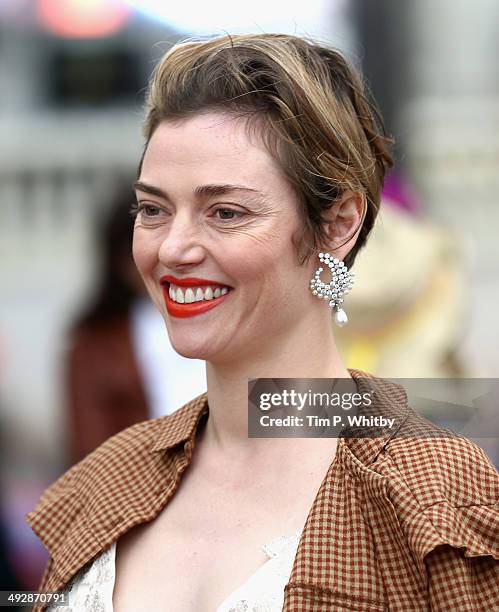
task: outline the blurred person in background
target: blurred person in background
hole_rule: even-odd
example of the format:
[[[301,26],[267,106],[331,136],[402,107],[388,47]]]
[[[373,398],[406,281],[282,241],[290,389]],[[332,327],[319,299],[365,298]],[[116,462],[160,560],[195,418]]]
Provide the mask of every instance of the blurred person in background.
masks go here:
[[[337,51],[299,37],[274,34],[249,34],[176,44],[158,63],[149,89],[145,149],[136,185],[137,203],[133,256],[149,293],[164,318],[172,345],[183,356],[206,360],[208,390],[172,414],[132,426],[106,442],[55,482],[44,494],[27,520],[51,553],[39,590],[65,590],[74,608],[114,611],[285,610],[449,610],[484,611],[499,607],[498,519],[499,477],[484,452],[468,440],[451,435],[414,413],[401,386],[344,366],[335,342],[331,313],[339,327],[349,322],[342,305],[354,277],[349,270],[375,223],[386,168],[391,165],[390,141],[355,69]],[[399,415],[398,426],[381,437],[248,438],[248,378],[319,378],[325,386],[344,378],[362,394],[375,384],[374,407],[385,415]],[[320,274],[329,268],[331,283],[324,283]]]
[[[70,330],[66,365],[68,465],[73,465],[113,435],[133,424],[172,412],[191,398],[193,391],[201,394],[206,388],[204,361],[182,358],[165,339],[164,322],[147,295],[132,258],[132,237],[134,220],[130,214],[130,204],[134,197],[131,188],[121,189],[114,197],[97,235],[97,247],[101,255],[98,267],[100,275],[93,299]]]

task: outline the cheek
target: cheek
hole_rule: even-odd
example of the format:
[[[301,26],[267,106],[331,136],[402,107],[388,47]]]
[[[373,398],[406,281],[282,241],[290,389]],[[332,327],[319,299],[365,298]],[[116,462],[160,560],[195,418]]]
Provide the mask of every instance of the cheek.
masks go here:
[[[309,292],[310,279],[314,276],[308,271],[308,266],[300,266],[297,260],[296,254],[293,248],[289,248],[279,257],[273,259],[267,270],[266,278],[271,287],[270,294],[277,307],[281,310],[291,311],[302,308]]]
[[[269,310],[288,308],[296,301],[299,291],[303,286],[305,293],[308,288],[309,278],[308,273],[305,268],[300,268],[295,261],[294,252],[284,244],[285,248],[277,241],[269,241],[264,249],[253,249],[238,255],[234,254],[230,259],[232,270],[235,276],[261,306],[265,305]]]
[[[257,285],[260,287],[268,281],[270,282],[270,277],[276,273],[276,262],[271,251],[268,248],[268,242],[263,248],[262,245],[255,245],[254,240],[245,245],[240,243],[237,248],[230,251],[226,249],[224,258],[226,263],[225,266],[228,273],[239,281],[243,286],[251,287]]]
[[[244,260],[241,264],[241,268],[260,272],[268,276],[276,276],[289,278],[291,276],[296,277],[303,273],[303,268],[299,265],[296,251],[290,236],[286,230],[286,227],[281,224],[271,232],[267,232],[264,236],[255,237],[248,241],[244,249],[241,248],[239,259]]]

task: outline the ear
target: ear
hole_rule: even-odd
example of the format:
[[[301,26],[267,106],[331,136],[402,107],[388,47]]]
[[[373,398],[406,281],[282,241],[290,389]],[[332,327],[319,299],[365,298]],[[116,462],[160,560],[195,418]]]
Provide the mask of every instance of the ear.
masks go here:
[[[323,246],[329,252],[333,254],[341,260],[343,260],[353,247],[358,237],[366,212],[366,199],[364,194],[347,190],[342,195],[323,215],[323,220],[326,242]]]

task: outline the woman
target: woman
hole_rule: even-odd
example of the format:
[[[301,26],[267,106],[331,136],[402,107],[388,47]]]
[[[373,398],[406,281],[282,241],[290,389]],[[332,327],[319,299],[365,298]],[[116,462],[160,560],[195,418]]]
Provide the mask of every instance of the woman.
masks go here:
[[[496,530],[497,474],[480,449],[463,439],[432,436],[432,426],[409,410],[401,388],[385,383],[376,397],[383,410],[402,417],[400,428],[378,438],[247,438],[247,383],[249,378],[352,378],[360,391],[367,389],[368,375],[346,370],[336,349],[328,304],[334,309],[337,324],[346,324],[343,301],[352,280],[349,269],[375,221],[385,169],[391,162],[386,140],[355,72],[337,52],[296,37],[266,34],[229,37],[177,45],[158,64],[149,91],[145,149],[136,186],[137,204],[133,254],[150,296],[164,316],[172,344],[182,356],[206,360],[208,391],[172,415],[134,425],[109,440],[50,487],[27,519],[52,553],[40,589],[65,591],[74,609],[199,611],[204,610],[449,610],[489,610],[499,603]],[[320,285],[321,268],[329,267],[337,285]]]

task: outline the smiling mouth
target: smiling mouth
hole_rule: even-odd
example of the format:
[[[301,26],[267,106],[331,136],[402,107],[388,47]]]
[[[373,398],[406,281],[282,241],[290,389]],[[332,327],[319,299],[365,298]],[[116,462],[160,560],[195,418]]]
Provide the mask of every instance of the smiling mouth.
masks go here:
[[[232,288],[228,287],[207,285],[187,287],[181,287],[169,282],[162,283],[164,299],[168,313],[174,317],[183,318],[190,317],[204,313],[214,308],[223,302],[232,292]]]
[[[203,286],[183,288],[171,283],[168,288],[168,293],[171,300],[179,304],[187,304],[206,301],[210,301],[226,294],[230,291],[230,287],[225,287]]]

